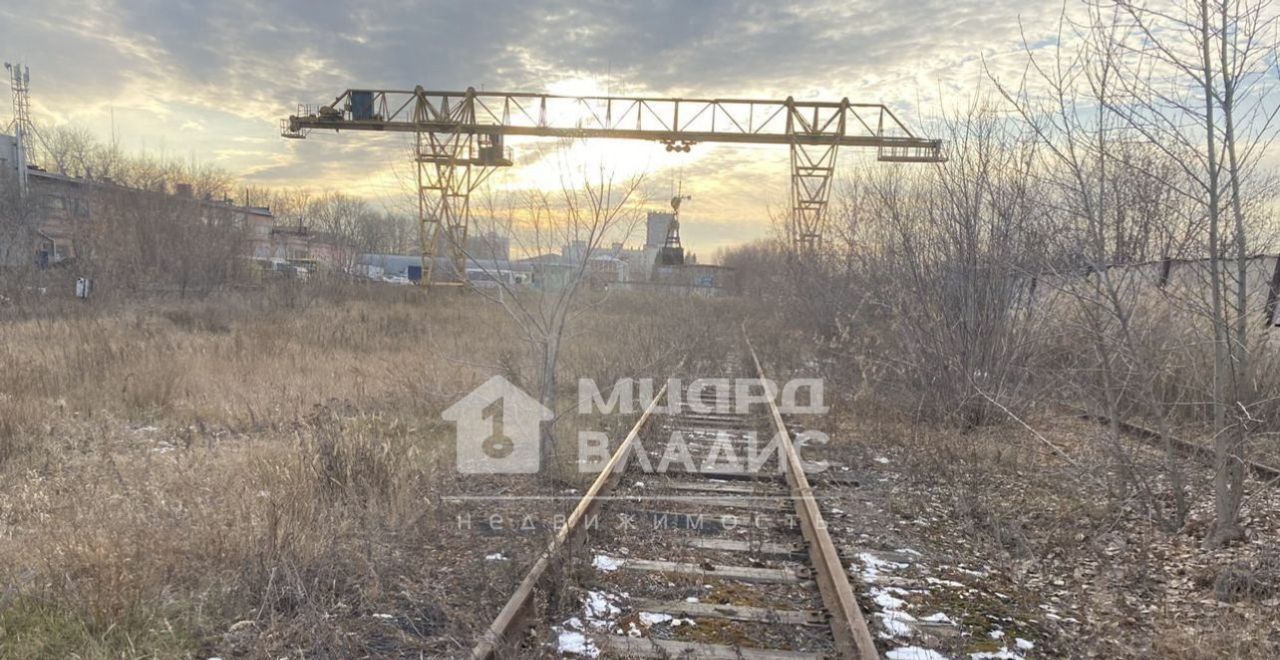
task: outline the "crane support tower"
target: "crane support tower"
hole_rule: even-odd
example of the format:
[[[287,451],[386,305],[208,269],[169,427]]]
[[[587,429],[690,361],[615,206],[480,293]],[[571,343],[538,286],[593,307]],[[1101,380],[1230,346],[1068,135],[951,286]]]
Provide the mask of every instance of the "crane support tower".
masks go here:
[[[846,98],[837,102],[745,99],[692,99],[627,96],[565,96],[552,94],[463,91],[429,91],[420,86],[410,90],[346,90],[327,106],[304,106],[280,123],[283,137],[304,138],[313,130],[403,132],[414,134],[425,283],[432,282],[432,266],[443,235],[451,250],[454,277],[465,278],[464,250],[470,217],[469,196],[496,168],[513,165],[502,144],[505,136],[630,139],[662,142],[671,151],[687,151],[696,143],[765,144],[788,146],[791,154],[791,213],[789,231],[792,248],[802,252],[819,250],[839,147],[874,148],[880,161],[907,163],[943,163],[942,141],[917,137],[883,104],[852,103]]]

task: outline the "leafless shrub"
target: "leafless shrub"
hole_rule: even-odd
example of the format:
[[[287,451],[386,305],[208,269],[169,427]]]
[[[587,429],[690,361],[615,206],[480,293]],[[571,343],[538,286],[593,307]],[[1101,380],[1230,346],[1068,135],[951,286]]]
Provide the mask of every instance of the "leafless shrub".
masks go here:
[[[866,358],[880,363],[882,375],[897,388],[898,401],[928,419],[948,419],[963,425],[985,424],[1001,414],[991,408],[988,398],[1009,399],[1014,391],[1025,401],[1033,388],[1029,369],[1034,359],[1038,318],[1023,313],[1019,282],[1041,259],[1046,205],[1028,170],[1033,147],[1022,135],[1012,132],[990,112],[980,107],[949,124],[952,157],[945,167],[913,177],[897,170],[868,174],[848,188],[850,214],[844,217],[846,246],[865,297],[861,325],[849,333],[876,345],[875,354]]]
[[[1244,600],[1266,600],[1280,593],[1280,556],[1275,551],[1261,555],[1251,563],[1233,564],[1220,571],[1214,581],[1213,587],[1214,595],[1219,601],[1232,603]]]
[[[183,307],[162,311],[161,315],[178,327],[189,332],[205,332],[223,334],[231,331],[231,326],[224,310],[215,304],[204,304],[193,307]]]

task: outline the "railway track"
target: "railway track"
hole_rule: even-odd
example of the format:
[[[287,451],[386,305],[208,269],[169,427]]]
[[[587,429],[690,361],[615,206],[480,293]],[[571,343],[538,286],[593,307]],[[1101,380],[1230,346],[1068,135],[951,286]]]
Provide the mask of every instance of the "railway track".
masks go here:
[[[1213,447],[1172,436],[1166,436],[1155,430],[1139,424],[1121,420],[1116,423],[1122,432],[1144,441],[1156,449],[1163,449],[1163,443],[1167,441],[1178,452],[1195,458],[1212,467],[1217,457]],[[1252,460],[1244,460],[1245,468],[1260,480],[1269,483],[1280,481],[1280,468]],[[1072,406],[1067,409],[1083,419],[1094,421],[1103,425],[1108,425],[1113,422],[1110,417]]]
[[[627,435],[473,649],[472,660],[542,657],[678,658],[765,660],[871,659],[879,657],[793,441],[774,401],[747,406],[735,396],[735,388],[703,390],[699,399],[668,405],[665,386]],[[759,360],[748,342],[745,361],[731,360],[722,365],[704,365],[690,376],[765,378]],[[749,455],[754,433],[759,456],[769,455],[758,470],[719,470],[714,467]],[[776,438],[776,452],[769,454],[766,443]]]

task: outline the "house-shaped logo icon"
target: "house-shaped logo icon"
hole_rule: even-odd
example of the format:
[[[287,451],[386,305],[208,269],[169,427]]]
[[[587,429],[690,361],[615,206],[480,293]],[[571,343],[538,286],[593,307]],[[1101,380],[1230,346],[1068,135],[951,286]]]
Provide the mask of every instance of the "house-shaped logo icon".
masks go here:
[[[540,467],[540,422],[552,420],[553,413],[521,389],[500,376],[494,376],[441,413],[442,418],[456,423],[457,465],[459,472],[466,474],[536,474]]]

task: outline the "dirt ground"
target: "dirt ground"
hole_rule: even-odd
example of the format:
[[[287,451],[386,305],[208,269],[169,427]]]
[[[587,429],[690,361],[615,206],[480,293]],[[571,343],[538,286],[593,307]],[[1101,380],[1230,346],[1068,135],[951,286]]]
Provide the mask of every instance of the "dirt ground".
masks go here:
[[[1097,477],[1111,472],[1096,423],[1053,411],[1027,420],[1044,440],[1013,424],[963,431],[903,423],[886,410],[862,410],[842,416],[830,455],[848,465],[859,486],[830,496],[823,504],[838,537],[848,550],[854,575],[863,579],[864,607],[887,652],[935,650],[944,657],[1280,658],[1280,489],[1250,480],[1242,516],[1248,529],[1248,542],[1212,551],[1200,548],[1212,516],[1211,469],[1189,458],[1184,458],[1192,509],[1186,526],[1170,532],[1134,498],[1108,498],[1111,486]],[[1134,441],[1139,463],[1151,467],[1164,456]],[[890,576],[906,588],[869,584],[866,572]],[[900,611],[908,621],[945,621],[951,626],[895,626]],[[1172,496],[1162,491],[1156,498],[1170,508]],[[1066,452],[1060,456],[1045,441]]]

